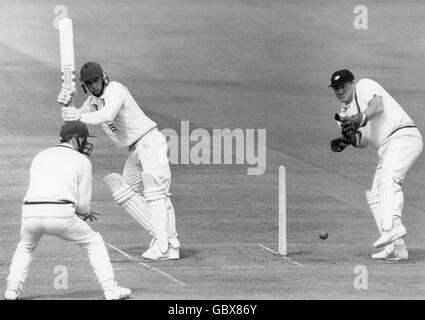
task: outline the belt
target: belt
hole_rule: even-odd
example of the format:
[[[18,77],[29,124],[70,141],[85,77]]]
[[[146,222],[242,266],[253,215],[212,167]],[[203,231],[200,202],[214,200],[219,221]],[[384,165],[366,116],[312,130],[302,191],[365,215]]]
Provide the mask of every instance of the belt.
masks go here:
[[[403,126],[396,129],[392,132],[391,133],[388,137],[389,137],[395,133],[396,132],[402,129],[409,128],[416,128],[416,126],[414,125],[405,125],[407,126]]]
[[[136,145],[140,140],[141,139],[149,133],[155,129],[157,129],[157,127],[154,127],[152,128],[145,133],[132,143],[129,145],[128,149],[129,151],[133,151],[134,150]]]
[[[35,205],[52,204],[72,204],[74,206],[76,205],[72,202],[67,200],[60,200],[58,201],[24,201],[23,205]]]

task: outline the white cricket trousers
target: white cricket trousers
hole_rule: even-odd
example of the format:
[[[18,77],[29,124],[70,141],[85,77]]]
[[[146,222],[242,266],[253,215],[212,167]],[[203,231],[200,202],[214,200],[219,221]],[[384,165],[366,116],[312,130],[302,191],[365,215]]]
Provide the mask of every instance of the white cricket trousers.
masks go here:
[[[115,277],[108,253],[103,240],[99,233],[93,231],[90,226],[75,215],[74,206],[66,204],[38,204],[36,205],[23,205],[22,222],[20,233],[21,239],[14,254],[10,268],[10,273],[7,280],[11,279],[18,280],[24,283],[27,277],[30,266],[33,259],[33,255],[39,241],[45,235],[52,235],[67,241],[73,242],[87,251],[89,260],[95,274],[100,284]]]
[[[397,131],[379,148],[378,153],[379,159],[373,182],[372,190],[377,190],[378,176],[384,171],[390,173],[395,182],[401,184],[408,172],[422,152],[423,150],[423,140],[418,128],[405,128]]]
[[[156,186],[144,186],[143,194],[147,202],[154,204],[148,208],[153,216],[164,212],[168,213],[167,221],[169,238],[172,239],[177,239],[175,212],[170,198],[171,172],[167,155],[168,145],[165,137],[156,127],[140,139],[134,146],[130,148],[130,152],[125,164],[123,172],[123,178],[135,192],[138,192],[142,182],[141,172],[149,174],[155,178]],[[156,196],[159,194],[165,195],[165,201],[161,201],[155,204],[155,201],[151,201],[152,196]],[[172,245],[177,248],[179,245],[177,240],[175,240]]]
[[[162,191],[166,194],[169,192],[171,181],[171,173],[167,153],[168,147],[166,139],[162,133],[156,128],[154,128],[140,139],[130,151],[128,158],[127,158],[123,172],[123,178],[131,187],[136,193],[142,184],[141,175],[140,175],[142,171],[151,175],[156,178],[157,182],[161,184]]]
[[[404,128],[397,131],[387,139],[379,149],[378,152],[379,159],[372,185],[372,193],[379,195],[381,210],[381,222],[378,221],[378,225],[387,230],[392,226],[394,219],[401,218],[404,205],[404,194],[402,190],[402,183],[408,172],[422,152],[423,148],[423,142],[421,134],[417,128]]]

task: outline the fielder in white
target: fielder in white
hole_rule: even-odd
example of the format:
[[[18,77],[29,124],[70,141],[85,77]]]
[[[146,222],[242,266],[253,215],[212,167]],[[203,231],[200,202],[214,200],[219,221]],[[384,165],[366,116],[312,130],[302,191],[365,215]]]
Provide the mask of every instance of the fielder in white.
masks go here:
[[[110,188],[117,203],[146,230],[151,234],[152,238],[149,249],[142,254],[143,258],[155,260],[179,259],[179,249],[180,245],[176,228],[174,208],[170,199],[170,192],[171,174],[167,154],[168,147],[165,137],[157,128],[157,124],[145,115],[126,87],[118,82],[109,80],[101,66],[95,62],[88,62],[82,66],[80,73],[83,91],[90,94],[82,107],[78,109],[72,106],[62,108],[62,117],[63,121],[79,120],[87,124],[101,124],[106,133],[119,148],[128,148],[129,154],[123,172],[122,177],[118,174],[110,174],[104,178]],[[58,102],[66,106],[71,105],[73,92],[63,87],[58,97]],[[142,182],[144,186],[143,198],[138,192]]]
[[[115,300],[129,297],[131,293],[130,289],[119,287],[115,281],[113,270],[105,244],[100,234],[94,231],[84,220],[97,220],[95,212],[91,211],[92,181],[92,168],[90,160],[84,155],[90,155],[93,145],[87,142],[88,130],[85,124],[76,121],[67,123],[60,129],[61,143],[38,153],[33,160],[31,166],[29,187],[25,196],[22,211],[21,239],[14,254],[10,268],[10,273],[7,279],[7,288],[5,294],[6,300],[13,300],[17,299],[26,280],[34,252],[41,238],[45,235],[53,235],[67,241],[73,242],[86,250],[92,267],[104,292],[105,300]]]
[[[408,252],[403,238],[408,234],[401,220],[404,201],[402,183],[408,172],[423,150],[423,142],[421,134],[410,117],[390,94],[378,83],[369,79],[361,79],[356,83],[353,75],[347,68],[335,72],[332,76],[330,85],[339,101],[343,102],[340,112],[334,116],[342,128],[342,136],[331,141],[331,149],[336,152],[340,152],[350,145],[360,149],[368,146],[377,151],[379,159],[373,181],[371,190],[366,191],[366,198],[381,236],[374,244],[375,248],[385,247],[381,252],[371,255],[374,259],[397,260],[408,259]]]

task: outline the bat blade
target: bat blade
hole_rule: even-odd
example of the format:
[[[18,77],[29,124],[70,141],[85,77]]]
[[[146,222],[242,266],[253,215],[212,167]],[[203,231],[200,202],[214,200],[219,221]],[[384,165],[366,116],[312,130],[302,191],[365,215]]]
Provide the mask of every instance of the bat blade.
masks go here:
[[[73,24],[71,18],[64,18],[59,21],[60,52],[61,68],[62,78],[62,82],[64,86],[70,89],[74,89],[76,85],[75,80],[75,68],[74,47]]]

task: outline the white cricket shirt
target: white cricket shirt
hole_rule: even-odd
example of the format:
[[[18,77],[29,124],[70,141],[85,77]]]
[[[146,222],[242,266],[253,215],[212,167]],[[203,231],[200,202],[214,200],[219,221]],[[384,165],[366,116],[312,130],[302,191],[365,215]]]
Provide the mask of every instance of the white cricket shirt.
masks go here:
[[[409,125],[414,125],[413,121],[394,98],[379,84],[377,82],[370,79],[360,79],[355,86],[355,95],[358,99],[354,98],[349,105],[342,104],[340,114],[343,116],[351,116],[356,114],[359,112],[364,112],[368,106],[368,102],[376,95],[382,97],[384,108],[384,112],[369,120],[366,126],[359,129],[362,134],[362,140],[366,139],[368,144],[374,149],[377,150],[391,134],[395,130],[398,128]]]
[[[125,86],[115,81],[111,81],[105,88],[102,96],[98,97],[90,95],[84,103],[82,107],[86,111],[90,111],[81,114],[81,121],[87,124],[102,124],[102,128],[106,133],[115,143],[119,147],[128,147],[139,139],[150,130],[158,125],[148,117],[144,113]]]
[[[24,198],[24,202],[56,201],[65,200],[75,203],[75,211],[79,213],[86,213],[90,211],[90,206],[92,194],[92,166],[90,160],[84,155],[75,150],[68,143],[62,143],[57,146],[46,149],[38,153],[33,160],[30,169],[30,178],[29,187]]]

